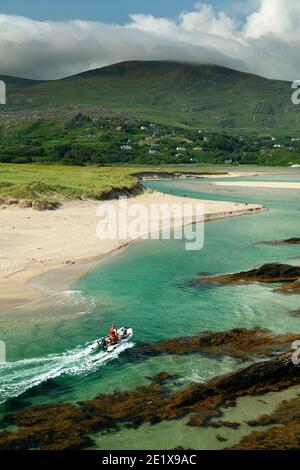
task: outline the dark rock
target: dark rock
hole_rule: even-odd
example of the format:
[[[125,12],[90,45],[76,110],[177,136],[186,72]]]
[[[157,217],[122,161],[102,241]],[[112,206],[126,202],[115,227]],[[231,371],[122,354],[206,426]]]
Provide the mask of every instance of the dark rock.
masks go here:
[[[292,312],[291,311],[290,316],[298,318],[299,317],[300,319],[300,310],[297,310]]]
[[[267,241],[263,242],[264,244],[279,245],[296,245],[300,244],[300,238],[295,237],[293,238],[283,240],[275,241]]]
[[[250,395],[260,395],[273,391],[279,391],[300,383],[300,368],[294,366],[290,352],[266,361],[257,363],[240,370],[234,373],[214,378],[203,384],[194,384],[184,389],[179,389],[171,392],[167,387],[157,384],[151,384],[147,386],[141,386],[132,391],[115,393],[110,395],[101,395],[92,400],[81,402],[77,404],[53,405],[42,405],[27,409],[23,412],[9,414],[2,420],[2,426],[17,426],[16,430],[0,432],[0,448],[4,450],[35,449],[74,449],[90,447],[94,444],[90,437],[93,432],[107,431],[124,426],[135,428],[144,423],[156,423],[162,420],[176,419],[190,414],[189,426],[207,426],[213,417],[217,417],[222,415],[221,407],[240,397]],[[295,437],[290,443],[293,448]],[[300,407],[298,403],[298,416]],[[292,414],[296,416],[295,409]]]
[[[293,334],[274,335],[272,332],[266,329],[255,329],[251,330],[241,328],[227,331],[228,332],[205,332],[197,335],[164,340],[154,343],[140,345],[128,351],[126,357],[133,360],[166,354],[174,354],[179,355],[200,353],[214,357],[225,356],[229,356],[241,359],[247,359],[254,356],[258,357],[265,356],[278,352],[287,351],[290,347],[291,343],[299,338],[299,335]]]
[[[293,282],[300,279],[300,267],[276,263],[264,264],[259,268],[248,271],[230,274],[202,277],[198,277],[194,282],[201,283],[210,283],[231,284],[252,283],[257,282],[264,283]]]
[[[216,428],[216,429],[224,427],[236,430],[237,429],[240,427],[240,423],[235,422],[217,421],[213,421],[208,424],[209,427]]]

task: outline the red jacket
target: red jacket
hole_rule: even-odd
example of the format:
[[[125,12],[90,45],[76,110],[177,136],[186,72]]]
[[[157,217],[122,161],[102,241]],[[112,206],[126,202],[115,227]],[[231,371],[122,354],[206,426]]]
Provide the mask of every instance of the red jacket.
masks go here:
[[[114,337],[118,335],[117,334],[116,328],[111,327],[109,333],[110,337]]]

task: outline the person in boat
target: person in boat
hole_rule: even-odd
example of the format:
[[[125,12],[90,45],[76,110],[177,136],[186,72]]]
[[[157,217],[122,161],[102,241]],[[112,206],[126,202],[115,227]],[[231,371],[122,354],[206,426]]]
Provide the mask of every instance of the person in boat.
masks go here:
[[[109,334],[109,338],[112,345],[117,344],[119,341],[119,336],[117,332],[117,330],[115,324],[113,324],[110,329]]]

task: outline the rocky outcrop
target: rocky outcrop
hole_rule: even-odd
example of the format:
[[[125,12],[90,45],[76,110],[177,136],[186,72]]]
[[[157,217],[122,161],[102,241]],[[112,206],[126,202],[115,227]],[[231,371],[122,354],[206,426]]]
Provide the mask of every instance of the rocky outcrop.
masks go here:
[[[276,263],[270,263],[249,271],[230,274],[226,274],[214,276],[197,277],[194,282],[201,283],[208,283],[231,284],[253,283],[257,282],[264,283],[278,283],[287,282],[291,283],[300,279],[300,267]]]
[[[258,395],[273,391],[279,391],[300,383],[300,368],[295,367],[291,359],[291,353],[286,353],[270,360],[251,365],[232,374],[217,377],[202,384],[194,384],[184,389],[180,388],[174,391],[158,383],[152,383],[147,386],[141,386],[132,391],[124,392],[117,392],[111,395],[101,395],[92,400],[80,402],[76,405],[44,405],[30,408],[22,412],[8,415],[2,422],[2,426],[6,426],[7,430],[0,433],[0,449],[16,450],[21,449],[66,449],[85,448],[92,445],[91,436],[92,432],[107,431],[123,426],[136,427],[144,423],[156,423],[162,420],[169,420],[189,415],[188,426],[204,426],[209,424],[212,418],[222,415],[221,406],[232,406],[236,398],[247,395]]]
[[[194,336],[190,336],[168,339],[148,344],[139,345],[134,348],[127,351],[126,357],[134,360],[166,354],[180,355],[197,354],[204,354],[212,357],[229,356],[239,359],[248,359],[252,357],[265,357],[272,354],[289,350],[290,346],[292,342],[299,339],[299,334],[290,334],[274,335],[270,330],[264,329],[245,329],[241,328],[231,330],[224,332],[205,332]]]

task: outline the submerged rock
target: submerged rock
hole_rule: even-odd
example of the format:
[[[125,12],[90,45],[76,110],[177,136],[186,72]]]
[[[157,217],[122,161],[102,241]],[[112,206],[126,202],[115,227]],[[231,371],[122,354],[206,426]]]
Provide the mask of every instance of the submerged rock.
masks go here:
[[[300,294],[300,281],[298,282],[288,283],[287,285],[283,286],[280,288],[276,289],[276,292],[286,294]]]
[[[249,435],[244,437],[240,442],[231,448],[231,450],[299,450],[300,446],[300,398],[299,397],[286,401],[282,402],[271,415],[266,415],[255,421],[247,422],[251,426],[272,426],[271,428],[265,431],[257,432],[253,432]]]
[[[209,283],[230,284],[253,283],[255,282],[266,283],[294,282],[300,279],[300,267],[276,263],[270,263],[249,271],[230,274],[225,274],[221,275],[200,277],[196,278],[194,282],[201,283]]]
[[[291,359],[291,353],[285,353],[271,360],[251,365],[234,373],[214,378],[203,384],[194,384],[184,389],[180,389],[172,392],[165,386],[154,384],[139,387],[133,391],[119,392],[109,395],[101,395],[92,400],[81,402],[77,404],[55,405],[45,405],[33,407],[19,413],[10,414],[3,420],[2,425],[7,426],[17,426],[17,430],[0,432],[0,449],[16,450],[21,449],[69,449],[92,447],[91,433],[118,429],[121,425],[134,428],[144,423],[154,424],[162,420],[169,420],[190,415],[189,426],[206,426],[213,417],[222,415],[220,407],[225,405],[242,396],[249,395],[258,395],[273,391],[279,391],[300,383],[300,368],[295,367]]]
[[[282,240],[267,241],[261,242],[265,244],[278,245],[296,245],[300,244],[300,238],[296,237],[291,238]]]
[[[176,374],[171,374],[167,372],[160,372],[160,373],[154,376],[150,377],[146,377],[150,382],[155,383],[160,385],[164,385],[170,382],[173,382],[179,379],[179,376]]]
[[[298,318],[299,317],[300,319],[300,310],[297,310],[292,312],[291,311],[290,316]]]

